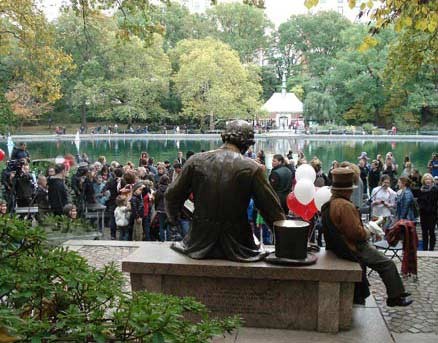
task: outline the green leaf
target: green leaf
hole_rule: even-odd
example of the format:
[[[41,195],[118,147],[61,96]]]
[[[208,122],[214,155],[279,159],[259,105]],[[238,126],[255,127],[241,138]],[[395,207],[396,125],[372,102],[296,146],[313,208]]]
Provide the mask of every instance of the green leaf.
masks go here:
[[[155,332],[153,336],[152,343],[164,343],[165,341],[162,333],[160,332]]]

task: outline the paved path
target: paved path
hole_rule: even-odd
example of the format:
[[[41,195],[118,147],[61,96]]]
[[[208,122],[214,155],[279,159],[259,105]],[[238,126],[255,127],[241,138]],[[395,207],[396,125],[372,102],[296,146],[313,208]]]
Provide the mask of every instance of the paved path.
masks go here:
[[[438,343],[438,252],[419,252],[418,265],[419,271],[417,283],[412,278],[404,281],[408,291],[412,293],[414,304],[405,308],[388,308],[385,303],[386,293],[384,286],[377,274],[373,272],[369,278],[371,285],[371,290],[374,297],[368,298],[366,307],[355,307],[356,320],[352,330],[335,335],[297,331],[293,331],[293,338],[291,341],[291,332],[286,330],[271,330],[247,328],[242,328],[239,333],[230,338],[223,340],[217,340],[217,342],[274,342],[278,343],[287,342],[306,342],[310,340],[318,340],[318,342],[390,342],[403,343],[407,342],[430,343]],[[76,251],[88,260],[90,264],[99,268],[108,263],[113,262],[121,269],[121,260],[136,249],[142,242],[98,241],[70,241],[65,244],[72,250]],[[129,277],[125,275],[127,282],[125,287],[129,288]],[[270,338],[269,340],[265,340],[267,334]],[[401,263],[397,262],[399,268]]]

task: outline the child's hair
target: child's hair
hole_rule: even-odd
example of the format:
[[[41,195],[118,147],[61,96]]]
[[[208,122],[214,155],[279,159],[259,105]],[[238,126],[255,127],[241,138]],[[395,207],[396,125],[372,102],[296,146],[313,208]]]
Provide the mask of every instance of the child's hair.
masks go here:
[[[116,206],[126,206],[127,200],[126,196],[120,195],[118,195],[116,199]]]
[[[41,185],[42,182],[47,180],[47,179],[44,175],[40,174],[39,176],[38,174],[37,183],[39,185]]]

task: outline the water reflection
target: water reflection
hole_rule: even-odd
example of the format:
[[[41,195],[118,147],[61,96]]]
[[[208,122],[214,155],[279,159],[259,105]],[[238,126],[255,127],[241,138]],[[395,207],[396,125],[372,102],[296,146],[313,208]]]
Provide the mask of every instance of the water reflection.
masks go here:
[[[426,171],[427,163],[433,152],[438,151],[438,142],[394,142],[384,141],[380,142],[370,141],[329,141],[289,138],[263,138],[256,141],[255,151],[264,150],[266,155],[266,160],[269,168],[274,153],[287,154],[291,149],[295,154],[299,151],[303,151],[309,161],[314,156],[318,156],[323,163],[324,170],[328,169],[333,160],[343,161],[345,160],[356,161],[363,150],[373,159],[380,153],[384,155],[389,151],[393,152],[400,167],[405,156],[409,156],[416,168],[422,172]],[[184,154],[189,150],[196,152],[203,150],[210,150],[218,148],[222,143],[219,137],[217,139],[207,140],[151,140],[147,139],[129,140],[125,139],[117,140],[95,140],[89,141],[81,140],[81,152],[85,152],[93,161],[101,155],[105,155],[109,161],[117,160],[124,164],[127,160],[137,161],[142,151],[147,151],[157,161],[168,160],[172,162],[177,156],[177,151],[181,150]],[[68,153],[76,154],[75,141],[59,141],[55,142],[28,142],[27,146],[33,159],[54,157]],[[2,141],[0,148],[6,151],[8,146]]]

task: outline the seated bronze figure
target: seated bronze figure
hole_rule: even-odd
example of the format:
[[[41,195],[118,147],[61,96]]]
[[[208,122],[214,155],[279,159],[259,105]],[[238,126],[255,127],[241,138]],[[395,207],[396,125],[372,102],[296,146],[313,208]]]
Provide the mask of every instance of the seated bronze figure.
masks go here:
[[[247,218],[247,208],[251,197],[254,199],[255,205],[263,217],[267,225],[271,227],[274,221],[286,219],[278,198],[268,182],[265,174],[259,164],[253,160],[243,156],[249,147],[254,144],[254,131],[250,124],[241,120],[236,120],[229,123],[222,135],[223,144],[219,149],[193,155],[184,165],[181,175],[168,189],[165,195],[165,206],[170,223],[176,223],[184,203],[192,192],[195,206],[191,227],[187,235],[182,242],[173,244],[172,248],[195,259],[217,258],[243,262],[250,262],[259,260],[265,257],[259,250],[253,239],[253,234]]]

